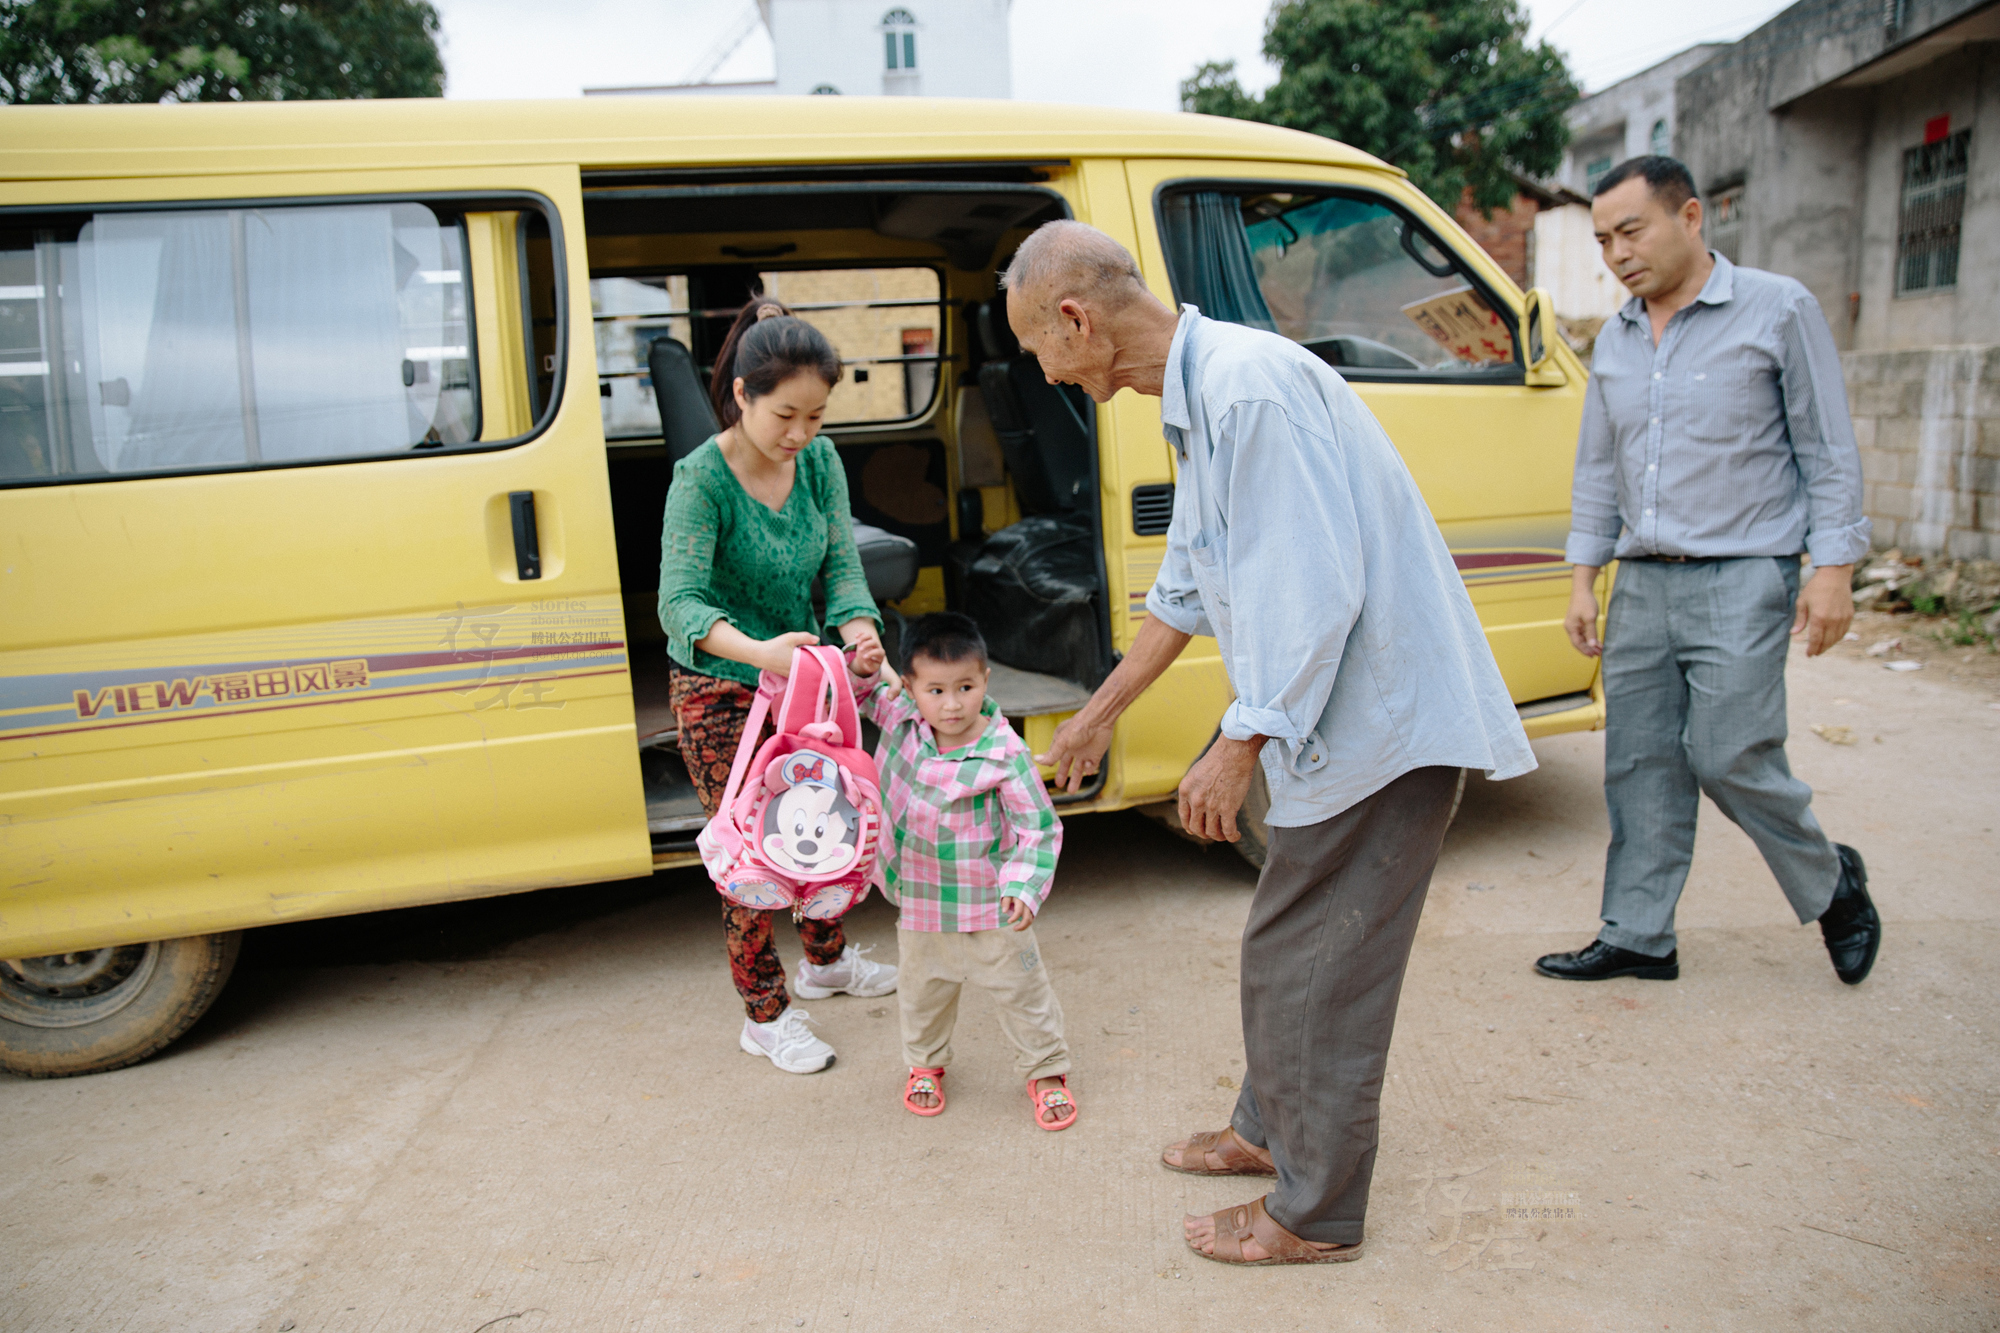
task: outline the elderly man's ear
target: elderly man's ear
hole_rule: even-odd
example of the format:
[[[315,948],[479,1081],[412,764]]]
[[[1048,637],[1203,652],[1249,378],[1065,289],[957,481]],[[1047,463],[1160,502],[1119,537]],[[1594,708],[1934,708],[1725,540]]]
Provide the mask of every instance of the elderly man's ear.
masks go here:
[[[1058,306],[1058,319],[1073,329],[1077,335],[1087,339],[1090,335],[1090,314],[1084,306],[1073,298],[1064,298]]]

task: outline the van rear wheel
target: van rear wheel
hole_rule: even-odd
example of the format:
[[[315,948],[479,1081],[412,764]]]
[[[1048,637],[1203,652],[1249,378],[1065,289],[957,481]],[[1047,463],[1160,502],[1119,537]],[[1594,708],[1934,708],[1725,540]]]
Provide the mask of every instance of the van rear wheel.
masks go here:
[[[61,1077],[112,1070],[144,1060],[184,1034],[214,1002],[235,965],[243,935],[240,931],[0,960],[0,1070],[28,1077]]]
[[[1268,852],[1269,830],[1266,820],[1270,806],[1269,790],[1263,768],[1260,764],[1254,771],[1251,784],[1237,818],[1239,839],[1233,846],[1250,865],[1262,870]],[[1446,826],[1448,830],[1459,810],[1467,782],[1467,770],[1460,769]]]

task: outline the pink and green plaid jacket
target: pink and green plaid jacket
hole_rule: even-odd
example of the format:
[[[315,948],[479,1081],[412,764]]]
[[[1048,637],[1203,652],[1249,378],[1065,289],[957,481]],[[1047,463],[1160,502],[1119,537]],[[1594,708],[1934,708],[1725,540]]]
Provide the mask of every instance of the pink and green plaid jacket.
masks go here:
[[[1002,926],[1001,897],[1018,897],[1038,915],[1048,893],[1061,846],[1062,827],[1026,746],[988,697],[983,710],[992,721],[978,740],[963,749],[940,755],[931,729],[905,691],[881,681],[861,697],[861,709],[883,732],[875,758],[882,777],[891,846],[884,848],[885,893],[900,908],[900,929],[939,932],[971,932]]]

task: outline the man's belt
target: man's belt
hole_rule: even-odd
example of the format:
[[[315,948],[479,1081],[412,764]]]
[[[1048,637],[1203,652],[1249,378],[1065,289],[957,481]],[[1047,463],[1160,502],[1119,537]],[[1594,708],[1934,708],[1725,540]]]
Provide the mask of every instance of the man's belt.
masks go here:
[[[1670,563],[1687,563],[1726,558],[1728,557],[1706,557],[1682,555],[1658,554],[1629,555],[1622,559],[1633,561]]]

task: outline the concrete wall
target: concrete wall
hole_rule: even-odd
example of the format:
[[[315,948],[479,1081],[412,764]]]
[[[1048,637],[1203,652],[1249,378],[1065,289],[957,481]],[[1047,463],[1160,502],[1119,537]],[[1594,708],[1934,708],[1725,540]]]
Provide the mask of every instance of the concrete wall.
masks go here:
[[[1966,22],[1983,0],[1905,0],[1902,29],[1883,29],[1881,6],[1852,0],[1805,0],[1678,80],[1676,155],[1686,162],[1706,201],[1735,186],[1743,186],[1738,262],[1794,276],[1815,294],[1842,350],[2000,342],[2000,152],[1988,141],[2000,135],[2000,116],[1989,110],[2000,87],[2000,46],[1989,41],[1932,47],[1923,35],[1941,24]],[[1925,122],[1949,114],[1953,131],[1971,127],[1974,142],[1958,292],[1898,298],[1893,290],[1903,151],[1922,143]],[[1891,76],[1861,66],[1887,52],[1901,72]]]
[[[1688,48],[1660,63],[1580,99],[1565,115],[1573,138],[1557,176],[1561,184],[1587,195],[1586,168],[1593,159],[1608,157],[1612,163],[1651,152],[1652,126],[1664,120],[1670,152],[1676,125],[1675,80],[1725,48],[1715,43]]]
[[[2000,141],[2000,77],[2000,45],[1979,45],[1950,54],[1922,70],[1881,85],[1875,92],[1866,165],[1866,203],[1863,211],[1858,290],[1860,299],[1854,346],[1885,349],[2000,342]],[[1895,289],[1896,243],[1904,153],[1922,143],[1927,120],[1948,114],[1952,131],[1972,128],[1972,148],[1956,291],[1897,296]]]
[[[1874,545],[1928,556],[1941,554],[1962,559],[2000,559],[2000,347],[1984,345],[1844,354],[1843,366],[1865,478],[1865,510],[1874,521]]]
[[[1534,220],[1534,234],[1532,283],[1549,290],[1559,315],[1571,320],[1604,319],[1615,313],[1631,295],[1604,264],[1601,249],[1595,239],[1589,210],[1582,205],[1571,204],[1543,211]]]

